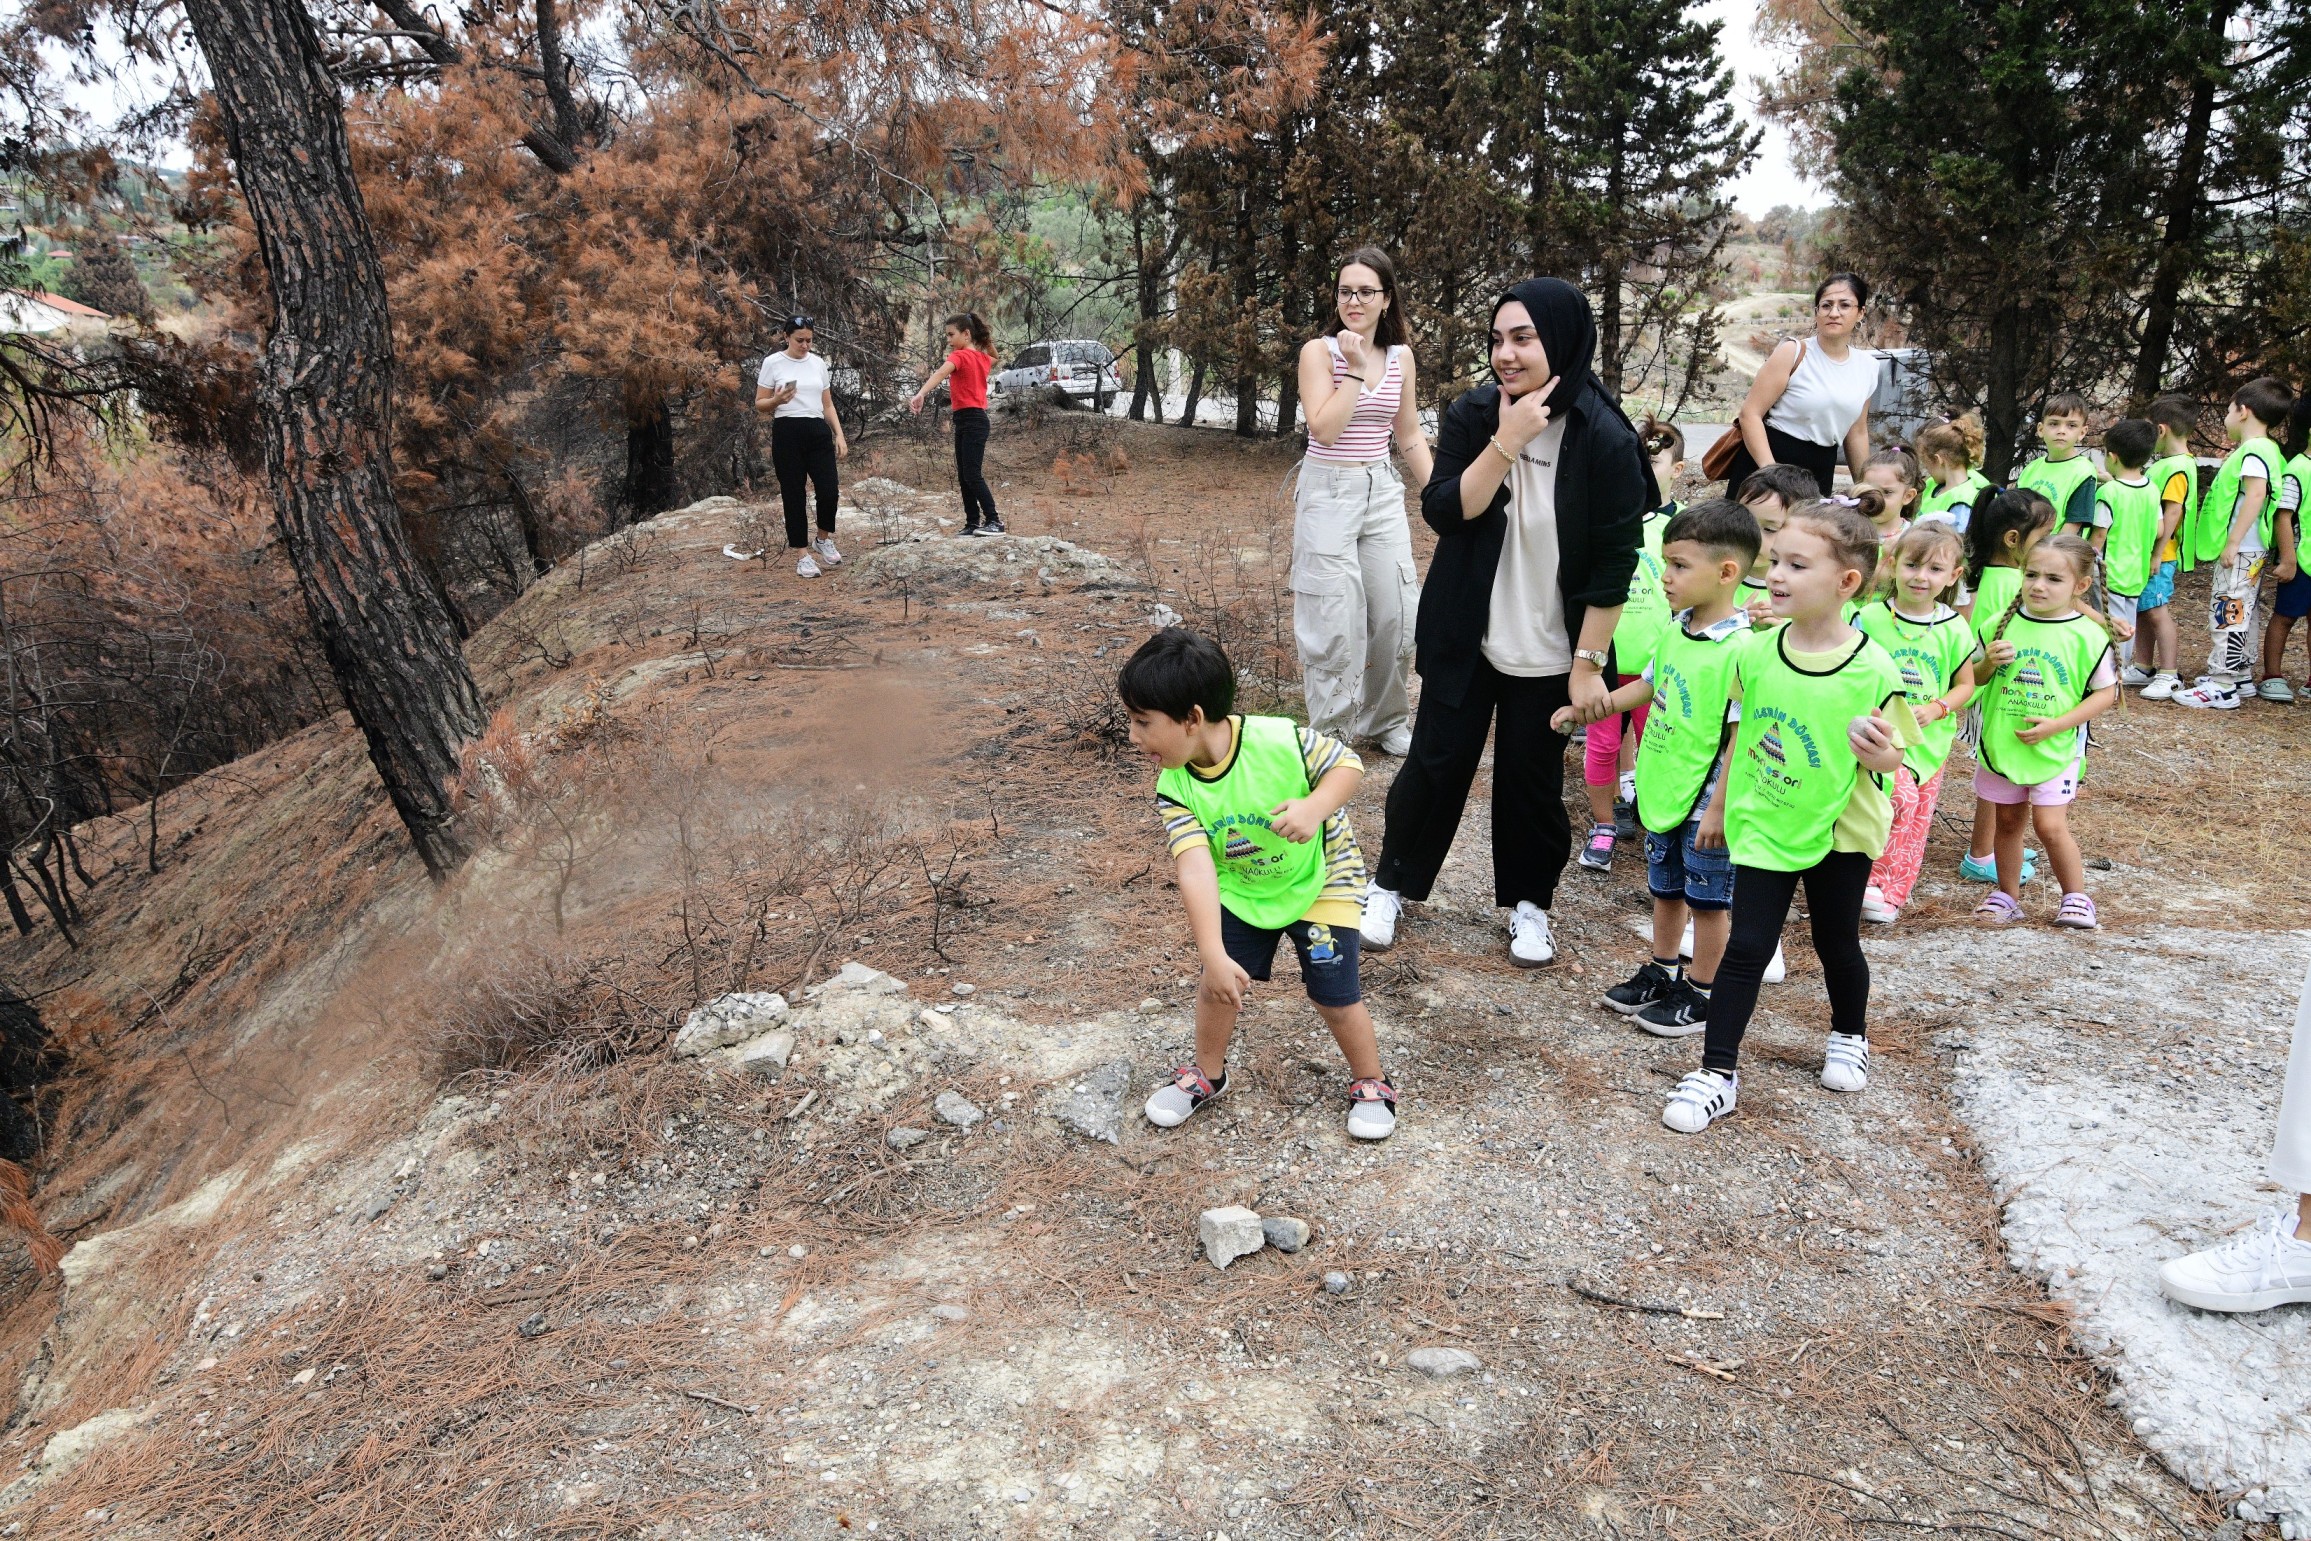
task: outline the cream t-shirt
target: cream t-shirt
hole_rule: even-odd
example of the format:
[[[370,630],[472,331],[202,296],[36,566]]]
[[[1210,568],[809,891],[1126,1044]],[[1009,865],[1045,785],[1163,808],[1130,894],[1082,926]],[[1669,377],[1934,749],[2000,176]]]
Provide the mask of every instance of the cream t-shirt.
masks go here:
[[[1560,582],[1555,500],[1556,473],[1566,419],[1556,416],[1521,452],[1509,475],[1508,527],[1492,589],[1482,656],[1500,673],[1521,677],[1547,677],[1570,673],[1572,652]]]

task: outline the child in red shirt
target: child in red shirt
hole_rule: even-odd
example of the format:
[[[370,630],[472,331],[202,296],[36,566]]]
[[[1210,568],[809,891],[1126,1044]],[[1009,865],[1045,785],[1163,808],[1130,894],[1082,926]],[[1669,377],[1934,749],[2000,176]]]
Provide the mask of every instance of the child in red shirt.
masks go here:
[[[968,311],[949,317],[944,324],[949,356],[909,401],[910,410],[920,414],[930,393],[943,383],[949,384],[958,479],[963,499],[966,535],[998,535],[1006,533],[982,470],[990,429],[987,388],[993,362],[991,332],[982,317]]]

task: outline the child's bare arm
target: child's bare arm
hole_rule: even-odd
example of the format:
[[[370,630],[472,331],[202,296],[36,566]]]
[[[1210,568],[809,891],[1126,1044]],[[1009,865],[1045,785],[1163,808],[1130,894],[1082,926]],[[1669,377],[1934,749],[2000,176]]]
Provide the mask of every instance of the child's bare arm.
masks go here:
[[[1306,797],[1287,801],[1270,812],[1270,827],[1295,844],[1317,837],[1325,820],[1351,800],[1361,783],[1363,773],[1359,767],[1343,763],[1326,772]]]
[[[1937,715],[1929,720],[1938,721],[1954,715],[1968,705],[1976,689],[1973,660],[1969,658],[1960,665],[1950,689],[1941,696],[1926,704],[1926,708],[1939,708]]]
[[[1221,909],[1214,861],[1208,846],[1197,846],[1181,851],[1175,861],[1176,878],[1203,970],[1203,991],[1240,1008],[1249,981],[1247,973],[1226,954],[1221,931]]]
[[[1655,695],[1651,682],[1639,676],[1609,692],[1601,709],[1595,715],[1584,718],[1577,708],[1569,705],[1558,709],[1551,717],[1551,727],[1562,731],[1576,724],[1583,725],[1649,705]]]

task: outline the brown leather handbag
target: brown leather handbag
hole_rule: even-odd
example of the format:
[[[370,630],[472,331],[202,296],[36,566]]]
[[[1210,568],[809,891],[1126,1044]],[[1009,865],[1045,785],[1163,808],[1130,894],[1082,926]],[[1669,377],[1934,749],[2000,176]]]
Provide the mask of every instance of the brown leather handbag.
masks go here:
[[[1711,481],[1720,481],[1726,477],[1743,443],[1738,421],[1715,440],[1703,455],[1701,465],[1704,478]],[[1799,355],[1792,368],[1803,361],[1805,341],[1802,337],[1799,341]]]

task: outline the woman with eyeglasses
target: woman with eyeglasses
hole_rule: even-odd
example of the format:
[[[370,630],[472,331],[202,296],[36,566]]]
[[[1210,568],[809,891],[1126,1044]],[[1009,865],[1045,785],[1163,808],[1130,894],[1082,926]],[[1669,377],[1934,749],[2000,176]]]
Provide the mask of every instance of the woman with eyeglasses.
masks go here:
[[[1758,469],[1780,463],[1794,464],[1813,474],[1823,497],[1831,495],[1841,447],[1854,482],[1862,482],[1871,453],[1867,406],[1878,385],[1880,365],[1876,354],[1855,345],[1855,334],[1871,294],[1867,281],[1857,274],[1840,271],[1823,280],[1815,292],[1813,336],[1784,340],[1774,349],[1754,379],[1736,418],[1741,441],[1726,475],[1726,497],[1735,497],[1741,484]]]
[[[1414,362],[1398,297],[1393,264],[1384,252],[1366,246],[1350,253],[1338,270],[1335,297],[1340,331],[1310,340],[1299,353],[1298,388],[1308,421],[1308,443],[1296,484],[1292,586],[1295,634],[1310,728],[1345,741],[1371,743],[1390,755],[1403,755],[1412,743],[1406,678],[1419,591],[1403,485],[1391,461],[1392,445],[1420,485],[1431,474],[1431,453],[1418,421]]]
[[[771,418],[772,466],[780,486],[788,548],[801,553],[796,570],[804,578],[819,578],[824,568],[840,565],[842,557],[834,541],[839,495],[838,459],[847,458],[849,448],[831,391],[831,373],[825,360],[811,351],[814,332],[812,317],[800,313],[788,319],[785,349],[765,357],[760,368],[755,399],[756,413]],[[807,548],[811,492],[816,491],[817,536]]]

